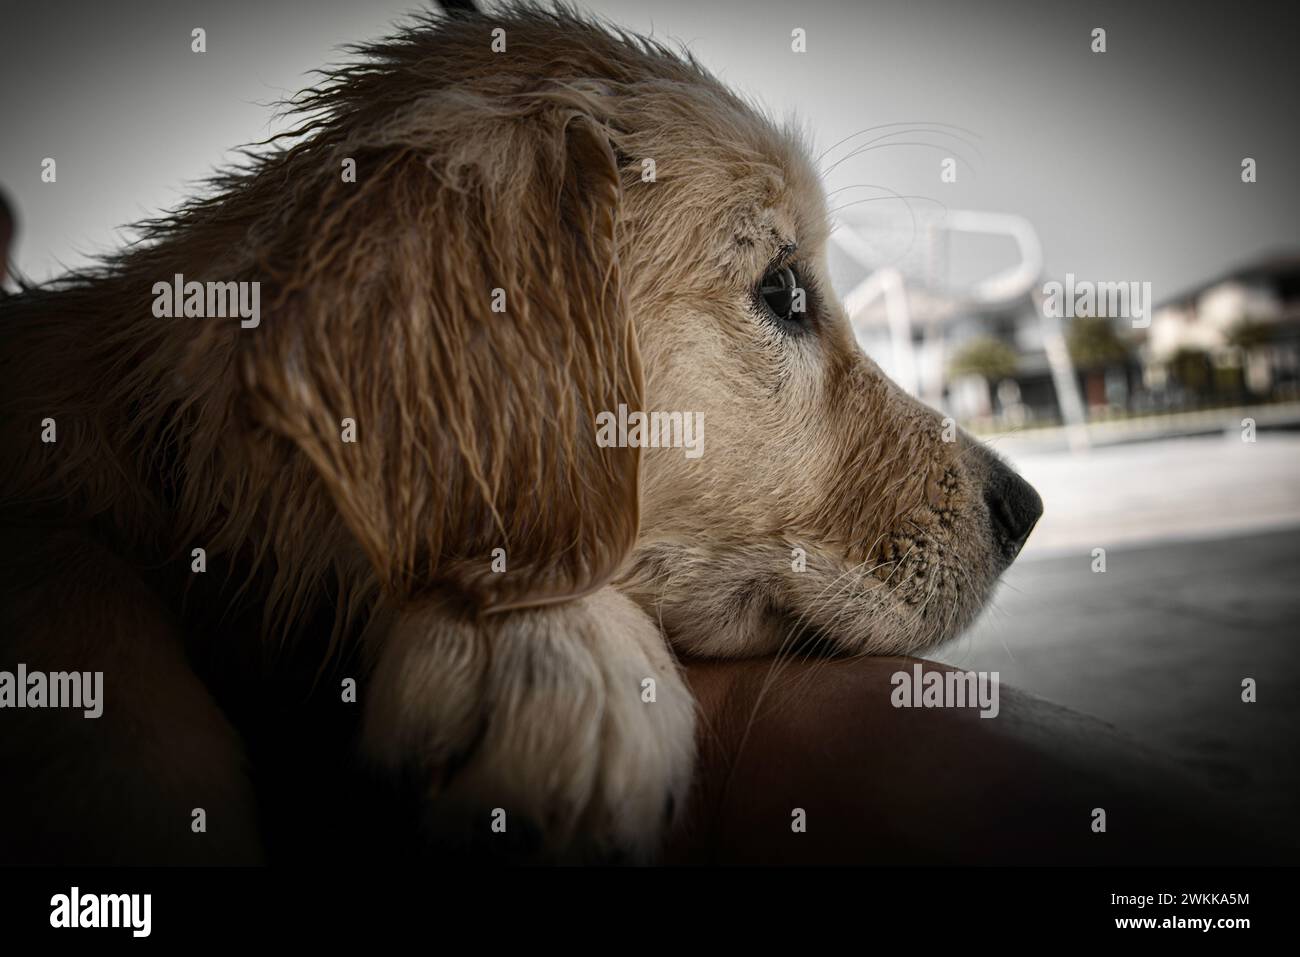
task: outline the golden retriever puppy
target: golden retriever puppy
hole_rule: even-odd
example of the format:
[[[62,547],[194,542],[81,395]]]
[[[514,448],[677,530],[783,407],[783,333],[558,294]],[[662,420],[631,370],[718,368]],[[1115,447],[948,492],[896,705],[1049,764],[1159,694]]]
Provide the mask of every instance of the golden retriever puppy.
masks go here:
[[[217,659],[273,674],[281,651],[305,644],[348,701],[338,662],[357,661],[360,749],[373,769],[417,786],[429,836],[482,843],[528,835],[540,859],[648,858],[688,795],[696,711],[670,651],[712,656],[768,655],[810,635],[848,654],[916,652],[956,635],[975,615],[1040,514],[1037,495],[994,458],[895,387],[859,349],[826,277],[827,205],[803,142],[773,125],[689,58],[566,12],[518,9],[422,20],[360,54],[294,101],[302,123],[214,181],[208,194],[142,227],[144,240],[93,268],[2,301],[6,347],[0,367],[4,541],[2,669],[104,673],[101,717],[63,708],[6,709],[1,759],[43,811],[31,828],[0,839],[7,860],[255,860],[262,852],[241,743],[197,664]]]

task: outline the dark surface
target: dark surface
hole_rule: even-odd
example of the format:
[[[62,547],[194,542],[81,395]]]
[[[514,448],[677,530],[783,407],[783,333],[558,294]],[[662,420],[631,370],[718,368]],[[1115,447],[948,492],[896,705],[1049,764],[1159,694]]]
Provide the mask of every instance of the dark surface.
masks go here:
[[[1099,722],[1003,686],[998,717],[983,719],[972,709],[896,709],[890,705],[890,674],[913,667],[914,659],[869,658],[852,661],[801,662],[780,667],[760,701],[759,690],[773,673],[769,661],[695,666],[691,678],[710,721],[693,820],[679,835],[670,860],[677,863],[1066,864],[1203,864],[1295,862],[1295,838],[1214,800],[1175,766]],[[1106,833],[1092,831],[1092,809],[1106,809]],[[807,832],[792,832],[793,808],[805,809]]]
[[[1221,798],[1245,812],[1296,820],[1300,805],[1300,530],[1293,530],[1129,548],[1108,548],[1106,574],[1093,574],[1089,549],[1076,555],[1017,562],[1007,573],[993,606],[968,633],[933,657],[961,669],[999,672],[1004,682],[1067,708],[1101,719],[1185,768]],[[1241,679],[1253,676],[1259,688],[1256,704],[1241,702]]]
[[[702,709],[701,758],[695,794],[665,860],[674,864],[1008,864],[1195,864],[1284,863],[1300,860],[1294,826],[1269,822],[1213,795],[1173,762],[1097,721],[1003,686],[1000,690],[1000,714],[984,720],[972,709],[906,710],[890,706],[890,674],[911,668],[914,659],[865,658],[785,662],[773,672],[771,660],[691,664],[687,670]],[[253,753],[270,862],[333,865],[351,859],[437,864],[502,862],[500,853],[425,848],[417,837],[414,790],[370,780],[341,746],[351,729],[348,709],[334,705],[336,682],[323,682],[330,692],[303,703],[283,687],[246,713],[263,727]],[[807,833],[791,832],[791,811],[798,806],[807,812]],[[1107,833],[1091,831],[1093,807],[1107,810]]]

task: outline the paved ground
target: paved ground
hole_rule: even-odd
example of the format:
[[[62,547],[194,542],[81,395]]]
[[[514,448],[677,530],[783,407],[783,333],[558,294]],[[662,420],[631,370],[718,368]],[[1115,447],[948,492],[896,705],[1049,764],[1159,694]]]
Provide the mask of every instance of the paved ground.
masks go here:
[[[1217,435],[1102,447],[1079,454],[1039,451],[1036,445],[1012,438],[991,443],[1037,488],[1045,504],[1044,514],[1028,543],[1021,560],[1032,560],[1045,555],[1090,552],[1092,548],[1215,537],[1300,526],[1300,435],[1293,432],[1259,432],[1254,443],[1242,442],[1238,432]]]
[[[1015,461],[1040,488],[1048,510],[1025,555],[1008,573],[992,605],[974,628],[935,657],[963,668],[1000,672],[1003,681],[1107,721],[1150,746],[1188,764],[1247,811],[1300,812],[1300,512],[1300,436],[1278,434],[1250,446],[1220,438],[1186,439],[1096,450],[1084,457],[1023,454]],[[1241,679],[1258,680],[1258,704],[1241,703]],[[1107,572],[1092,572],[1092,547],[1107,548]]]

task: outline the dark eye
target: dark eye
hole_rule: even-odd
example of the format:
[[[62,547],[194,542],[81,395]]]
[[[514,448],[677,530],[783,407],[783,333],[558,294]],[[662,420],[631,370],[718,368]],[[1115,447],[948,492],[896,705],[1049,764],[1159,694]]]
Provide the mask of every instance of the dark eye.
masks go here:
[[[797,274],[789,266],[781,266],[770,271],[764,276],[757,291],[757,298],[771,313],[778,321],[799,323],[803,318],[806,292],[799,287]]]

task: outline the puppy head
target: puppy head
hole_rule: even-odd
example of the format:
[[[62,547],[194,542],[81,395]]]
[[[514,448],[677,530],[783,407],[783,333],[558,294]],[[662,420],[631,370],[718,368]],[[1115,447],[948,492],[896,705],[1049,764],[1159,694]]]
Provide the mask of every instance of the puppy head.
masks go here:
[[[258,258],[279,265],[275,320],[243,364],[256,421],[294,444],[389,592],[405,600],[431,588],[453,588],[481,609],[516,607],[571,598],[615,576],[686,649],[717,655],[775,650],[799,624],[856,651],[909,651],[949,637],[969,621],[1037,517],[1037,497],[987,453],[895,388],[859,350],[826,276],[827,214],[818,178],[797,138],[779,131],[695,64],[642,39],[613,34],[572,16],[526,11],[440,22],[366,49],[367,58],[306,97],[314,137],[271,164],[244,190],[274,209],[259,232],[272,238]],[[620,408],[683,413],[706,426],[701,455],[598,441],[597,419]],[[337,423],[346,415],[358,422],[357,442],[340,444]],[[339,182],[336,163],[356,157],[358,182]]]

